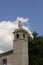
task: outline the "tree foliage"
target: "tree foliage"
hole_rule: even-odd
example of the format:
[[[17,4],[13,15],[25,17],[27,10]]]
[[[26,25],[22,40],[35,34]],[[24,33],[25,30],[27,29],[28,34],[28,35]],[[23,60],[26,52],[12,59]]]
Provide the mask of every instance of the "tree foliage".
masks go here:
[[[43,65],[43,36],[39,36],[36,32],[33,32],[33,39],[31,38],[29,38],[28,42],[29,46],[28,44],[29,51],[28,49],[29,53],[29,65]]]

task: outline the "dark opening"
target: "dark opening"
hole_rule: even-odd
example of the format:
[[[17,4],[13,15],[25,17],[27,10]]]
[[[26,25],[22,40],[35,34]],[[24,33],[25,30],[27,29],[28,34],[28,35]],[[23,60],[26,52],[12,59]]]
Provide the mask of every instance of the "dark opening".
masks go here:
[[[7,59],[3,59],[3,65],[7,65]]]
[[[23,34],[23,38],[25,39],[25,34]]]
[[[16,34],[16,38],[19,38],[19,34]]]

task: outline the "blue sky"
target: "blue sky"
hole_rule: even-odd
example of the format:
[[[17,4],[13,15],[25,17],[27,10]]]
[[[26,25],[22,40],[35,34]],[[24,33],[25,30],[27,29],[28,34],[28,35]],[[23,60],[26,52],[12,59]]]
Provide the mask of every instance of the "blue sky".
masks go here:
[[[39,34],[43,34],[43,0],[0,0],[0,22],[6,20],[14,21],[18,16],[20,17],[29,18],[30,19],[28,23],[26,23],[30,28],[30,29],[32,32],[35,31],[39,33]]]

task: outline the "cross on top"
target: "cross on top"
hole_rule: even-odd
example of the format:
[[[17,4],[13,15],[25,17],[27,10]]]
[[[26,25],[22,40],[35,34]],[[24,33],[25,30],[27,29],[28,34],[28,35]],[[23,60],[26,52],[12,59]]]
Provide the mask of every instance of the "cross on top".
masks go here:
[[[22,24],[20,20],[18,22],[18,27],[21,28],[22,28]]]

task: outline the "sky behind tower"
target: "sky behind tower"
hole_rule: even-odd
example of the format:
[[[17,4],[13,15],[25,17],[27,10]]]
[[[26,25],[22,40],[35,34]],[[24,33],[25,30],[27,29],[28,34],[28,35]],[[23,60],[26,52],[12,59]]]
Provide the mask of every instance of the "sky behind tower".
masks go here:
[[[18,17],[22,17],[29,18],[29,22],[27,23],[28,27],[29,25],[32,32],[35,31],[36,31],[40,34],[43,34],[43,29],[42,31],[43,25],[43,0],[0,0],[0,22],[3,21],[7,20],[14,21],[16,21],[14,20]]]
[[[11,40],[12,34],[11,33],[14,28],[14,27],[17,27],[17,25],[16,25],[17,23],[16,23],[16,18],[18,20],[20,19],[21,21],[25,21],[24,26],[28,27],[31,30],[31,32],[35,31],[40,34],[40,35],[43,34],[43,0],[0,0],[0,52],[3,52],[12,49],[12,40]],[[26,21],[28,21],[27,23]],[[9,41],[7,42],[7,40]],[[5,43],[3,44],[3,43]],[[15,22],[15,23],[14,22]],[[11,32],[10,32],[11,31]],[[10,41],[11,41],[11,42]],[[6,43],[6,44],[5,44]],[[11,43],[11,44],[10,43]],[[9,45],[8,45],[9,44]]]

